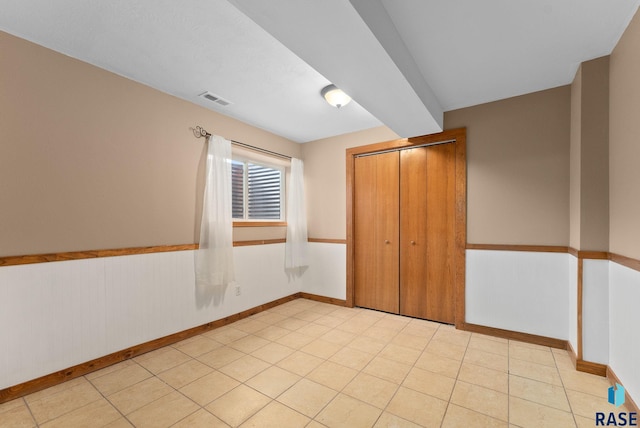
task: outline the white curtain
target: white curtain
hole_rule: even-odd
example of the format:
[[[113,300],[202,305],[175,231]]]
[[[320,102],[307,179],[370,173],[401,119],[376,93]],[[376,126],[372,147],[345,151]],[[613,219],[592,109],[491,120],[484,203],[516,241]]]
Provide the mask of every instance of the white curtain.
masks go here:
[[[304,168],[303,161],[295,158],[291,158],[291,166],[290,183],[288,188],[287,209],[287,229],[285,249],[285,268],[290,269],[300,268],[308,265],[307,222],[304,189]]]
[[[232,159],[231,142],[219,136],[210,136],[208,143],[208,149],[206,165],[206,177],[199,245],[195,258],[196,284],[199,292],[205,293],[208,297],[222,299],[226,290],[227,285],[235,280],[233,256],[232,219],[232,179],[231,166]]]

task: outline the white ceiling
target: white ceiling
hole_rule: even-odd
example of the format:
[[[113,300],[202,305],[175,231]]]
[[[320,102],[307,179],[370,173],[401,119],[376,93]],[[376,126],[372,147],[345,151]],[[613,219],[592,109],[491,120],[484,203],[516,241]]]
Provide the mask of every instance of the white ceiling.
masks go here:
[[[296,141],[305,142],[385,124],[404,137],[441,131],[443,111],[474,105],[570,83],[580,62],[609,54],[640,4],[638,0],[351,0],[119,0],[0,0],[0,29],[7,32]],[[356,101],[338,110],[327,105],[320,96],[320,89],[333,82],[351,95]],[[233,102],[224,108],[197,96],[207,90]]]

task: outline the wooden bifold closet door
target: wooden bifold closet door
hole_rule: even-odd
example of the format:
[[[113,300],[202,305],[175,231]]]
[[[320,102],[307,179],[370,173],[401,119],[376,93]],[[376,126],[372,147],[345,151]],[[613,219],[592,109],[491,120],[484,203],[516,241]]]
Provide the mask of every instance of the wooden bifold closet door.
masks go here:
[[[455,144],[441,144],[359,157],[355,159],[354,172],[354,268],[355,304],[359,306],[449,323],[455,323],[454,263],[455,241]]]

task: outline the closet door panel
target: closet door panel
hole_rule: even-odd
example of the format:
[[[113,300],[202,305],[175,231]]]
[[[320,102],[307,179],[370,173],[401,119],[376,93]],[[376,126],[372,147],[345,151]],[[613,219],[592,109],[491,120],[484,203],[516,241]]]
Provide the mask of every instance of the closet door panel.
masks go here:
[[[427,172],[426,194],[427,218],[426,246],[427,270],[426,274],[427,290],[426,302],[428,319],[449,323],[455,323],[455,296],[454,289],[455,271],[454,267],[455,241],[455,208],[456,204],[455,185],[455,144],[443,144],[435,146],[428,147],[426,168]]]
[[[400,185],[401,200],[400,219],[400,314],[421,318],[428,318],[427,303],[427,171],[427,148],[406,149],[401,152]]]
[[[354,227],[355,255],[354,271],[355,305],[390,312],[398,313],[399,273],[398,259],[399,239],[398,217],[399,191],[399,154],[394,152],[378,155],[355,158]]]

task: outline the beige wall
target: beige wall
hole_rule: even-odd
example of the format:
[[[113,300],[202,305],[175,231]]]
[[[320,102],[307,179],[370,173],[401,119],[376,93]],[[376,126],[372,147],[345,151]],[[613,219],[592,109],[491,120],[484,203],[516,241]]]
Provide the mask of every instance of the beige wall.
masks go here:
[[[589,251],[608,251],[609,243],[609,160],[608,156],[609,144],[609,56],[584,62],[581,66],[580,149],[580,218],[579,227],[580,233],[579,246],[574,248]]]
[[[467,126],[468,243],[492,244],[568,245],[569,240],[569,172],[570,86],[552,89],[445,113],[445,129]]]
[[[298,144],[52,51],[4,33],[0,32],[0,50],[2,57],[0,72],[0,235],[0,256],[197,242],[205,142],[193,136],[189,128],[198,124],[222,136],[297,157],[302,155]],[[268,233],[269,237],[285,235],[281,227]],[[252,232],[239,231],[248,240]]]
[[[610,251],[630,257],[640,258],[640,228],[638,224],[640,217],[640,199],[639,195],[640,171],[638,164],[640,157],[640,54],[640,12],[637,12],[610,57],[610,131],[609,135],[610,161],[609,165],[610,177]]]
[[[302,147],[305,166],[305,181],[307,201],[309,237],[327,239],[346,239],[346,149],[369,144],[397,139],[398,135],[386,127],[380,127],[306,143]]]
[[[580,207],[581,185],[581,129],[582,79],[582,64],[577,71],[571,86],[571,108],[570,131],[570,231],[569,246],[576,249],[580,249],[580,227],[581,211]]]

